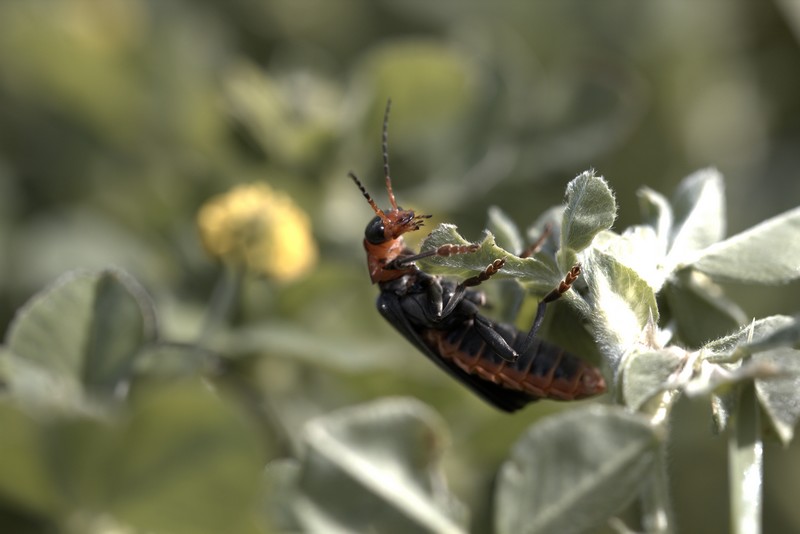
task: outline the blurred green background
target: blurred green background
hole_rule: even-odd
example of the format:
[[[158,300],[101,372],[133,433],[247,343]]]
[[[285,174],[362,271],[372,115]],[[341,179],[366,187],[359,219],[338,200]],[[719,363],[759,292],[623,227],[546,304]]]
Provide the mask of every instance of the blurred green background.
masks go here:
[[[567,181],[590,166],[609,180],[620,206],[617,230],[639,221],[636,190],[644,184],[669,195],[682,176],[711,165],[726,176],[729,235],[800,203],[800,1],[746,1],[601,2],[290,0],[171,1],[121,0],[4,1],[0,4],[0,323],[6,325],[29,296],[68,269],[118,265],[138,278],[157,301],[162,337],[179,342],[195,339],[220,268],[201,250],[194,217],[204,200],[241,182],[264,181],[290,195],[310,215],[321,259],[312,274],[288,283],[249,278],[234,318],[235,332],[223,344],[227,356],[240,356],[256,389],[267,396],[291,433],[314,415],[383,395],[413,395],[433,405],[449,423],[454,438],[445,460],[448,478],[456,493],[470,506],[477,531],[488,522],[493,471],[521,430],[543,414],[569,407],[545,402],[512,417],[494,412],[428,363],[378,317],[360,243],[371,211],[345,173],[353,169],[383,207],[380,131],[385,99],[393,98],[389,146],[395,190],[401,204],[435,215],[431,223],[452,222],[476,240],[485,225],[488,206],[498,205],[525,228],[545,209],[560,202]],[[678,529],[687,532],[724,532],[728,527],[724,439],[712,437],[707,404],[684,402],[675,412],[672,471]],[[766,532],[800,531],[800,454],[770,444],[766,452]],[[732,296],[752,317],[796,312],[800,290],[797,284],[776,288],[729,287]]]

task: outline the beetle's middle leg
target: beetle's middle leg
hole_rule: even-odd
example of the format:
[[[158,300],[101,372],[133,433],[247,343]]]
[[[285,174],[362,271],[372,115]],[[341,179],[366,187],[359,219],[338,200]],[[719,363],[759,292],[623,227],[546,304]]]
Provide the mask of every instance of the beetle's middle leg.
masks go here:
[[[564,293],[570,289],[572,285],[579,276],[581,272],[581,266],[579,263],[574,265],[557,287],[547,294],[539,303],[534,321],[519,352],[525,354],[533,342],[544,318],[544,315],[547,304],[556,300]]]
[[[468,287],[474,287],[489,279],[501,269],[505,263],[505,259],[501,258],[495,260],[482,271],[478,274],[472,277],[466,279],[457,285],[445,308],[442,310],[442,316],[449,315],[464,298],[465,292]]]

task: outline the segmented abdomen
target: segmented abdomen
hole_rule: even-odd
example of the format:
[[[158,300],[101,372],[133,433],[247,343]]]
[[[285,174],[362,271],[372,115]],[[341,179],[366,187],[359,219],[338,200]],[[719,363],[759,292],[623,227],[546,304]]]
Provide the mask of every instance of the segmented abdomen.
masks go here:
[[[509,389],[524,392],[535,398],[548,398],[558,400],[577,400],[604,392],[606,388],[604,378],[598,369],[589,365],[573,354],[537,338],[528,351],[515,362],[508,362],[497,355],[486,343],[474,327],[473,322],[469,321],[456,328],[447,330],[426,329],[421,332],[423,340],[432,350],[464,371]],[[494,325],[494,329],[516,350],[523,344],[526,334],[509,325],[500,323]]]

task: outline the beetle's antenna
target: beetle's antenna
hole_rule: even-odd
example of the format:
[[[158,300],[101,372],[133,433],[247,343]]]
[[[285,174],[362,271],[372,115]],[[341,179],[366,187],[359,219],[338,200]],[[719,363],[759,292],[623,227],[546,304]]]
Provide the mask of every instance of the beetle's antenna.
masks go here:
[[[385,110],[383,123],[382,136],[382,148],[384,167],[384,172],[388,197],[393,210],[398,210],[398,208],[391,184],[390,171],[388,155],[388,123],[391,106],[391,99],[388,99]]]
[[[374,211],[381,219],[385,221],[386,217],[384,213],[377,205],[355,174],[351,170],[348,175],[355,183]]]

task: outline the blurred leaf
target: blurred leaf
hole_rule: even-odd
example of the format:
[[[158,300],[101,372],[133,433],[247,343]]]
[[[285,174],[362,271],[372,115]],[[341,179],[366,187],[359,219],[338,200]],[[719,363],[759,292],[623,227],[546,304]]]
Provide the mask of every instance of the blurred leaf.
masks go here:
[[[418,262],[420,268],[433,274],[441,274],[465,278],[479,273],[496,259],[504,258],[507,262],[494,278],[516,278],[521,282],[529,285],[532,290],[548,291],[559,283],[563,275],[556,271],[551,259],[540,252],[529,258],[520,258],[496,245],[493,235],[486,233],[478,251],[473,253],[456,255],[446,257],[434,256]],[[449,224],[441,224],[428,235],[421,245],[421,251],[431,250],[446,244],[469,244],[459,233],[455,225]]]
[[[757,396],[766,414],[769,418],[783,444],[787,447],[793,438],[795,428],[800,417],[800,402],[798,398],[800,391],[800,350],[788,348],[779,348],[757,353],[752,356],[753,361],[772,365],[777,369],[779,374],[773,377],[756,379],[755,384]]]
[[[348,336],[328,335],[319,333],[305,326],[277,320],[267,322],[255,323],[228,331],[214,341],[214,346],[219,353],[235,357],[247,354],[266,354],[274,356],[290,357],[324,367],[348,371],[360,371],[372,369],[386,369],[396,368],[400,363],[395,359],[384,356],[394,352],[395,343],[386,343],[385,341],[357,339]]]
[[[653,290],[636,272],[620,263],[613,257],[592,248],[584,264],[584,275],[589,288],[592,301],[592,312],[589,318],[595,328],[595,334],[600,345],[606,348],[605,352],[616,375],[616,368],[623,353],[641,338],[646,325],[651,323],[656,324],[658,320],[658,308]]]
[[[58,374],[29,359],[20,357],[12,353],[4,347],[0,347],[0,378],[15,400],[19,401],[28,410],[43,416],[69,413],[91,415],[102,415],[108,408],[94,401],[86,394],[84,387],[73,377],[63,374]]]
[[[441,41],[430,39],[409,39],[383,40],[382,45],[369,48],[358,65],[355,78],[358,88],[368,94],[376,96],[375,115],[381,115],[387,97],[404,110],[392,120],[392,131],[396,140],[408,139],[433,143],[440,142],[443,130],[453,128],[462,112],[473,100],[475,87],[469,82],[476,73],[469,57],[460,53],[456,48],[449,47]]]
[[[240,416],[199,382],[184,382],[167,387],[144,389],[134,396],[130,411],[112,423],[79,417],[35,418],[16,410],[8,403],[0,403],[0,451],[0,493],[24,508],[46,514],[55,521],[69,522],[76,531],[84,531],[79,525],[92,524],[106,514],[141,531],[185,533],[252,532],[262,455],[253,430],[241,420]]]
[[[549,257],[554,257],[560,245],[561,239],[561,226],[563,219],[565,209],[565,205],[558,205],[545,210],[527,230],[526,233],[528,241],[526,244],[532,243],[539,239],[547,226],[550,226],[550,235],[543,244],[542,251]]]
[[[110,394],[131,375],[134,356],[142,344],[153,339],[155,335],[155,313],[151,301],[139,284],[125,273],[115,270],[93,272],[73,272],[63,276],[54,284],[34,297],[20,310],[9,328],[6,339],[7,346],[15,355],[27,359],[54,374],[78,381],[93,391]]]
[[[145,347],[138,353],[134,364],[136,375],[146,378],[180,378],[206,376],[215,371],[219,362],[219,356],[215,353],[197,346],[174,343],[159,342]]]
[[[302,528],[294,513],[293,504],[298,498],[298,485],[301,469],[300,462],[293,458],[282,458],[270,462],[266,467],[264,473],[264,481],[266,488],[266,492],[264,504],[264,510],[268,525],[278,532],[302,532]]]
[[[495,498],[496,513],[495,526],[498,534],[551,533],[582,532],[597,526],[618,512],[638,494],[650,475],[662,437],[659,429],[651,426],[644,418],[618,407],[594,405],[548,418],[532,426],[514,446],[510,458],[501,466]]]
[[[332,143],[339,129],[341,119],[337,105],[342,99],[340,88],[314,72],[306,69],[280,75],[265,71],[252,64],[243,61],[230,68],[225,80],[225,89],[230,113],[238,121],[258,140],[260,147],[273,159],[290,168],[307,168],[313,156],[325,153],[326,146]]]
[[[669,384],[669,379],[687,362],[682,353],[670,350],[660,350],[651,352],[639,353],[629,356],[622,372],[622,394],[626,406],[635,411],[642,411],[645,405],[659,393],[664,391]],[[646,413],[653,414],[655,409],[661,406],[656,406],[652,409],[648,409]]]
[[[672,231],[671,244],[668,256],[673,265],[680,264],[693,254],[721,240],[725,233],[724,187],[722,175],[715,169],[706,169],[694,173],[683,180],[677,190],[672,203],[674,210],[674,227]]]
[[[761,223],[747,230],[703,250],[692,260],[691,266],[718,280],[750,283],[773,284],[782,283],[797,279],[800,275],[800,242],[797,238],[800,233],[800,208],[796,208]]]
[[[139,391],[133,398],[131,416],[115,433],[114,464],[106,474],[107,485],[106,496],[109,510],[117,517],[141,529],[157,532],[192,533],[249,532],[255,511],[263,457],[254,429],[242,419],[242,415],[229,407],[198,380]]]
[[[571,268],[574,263],[570,258],[562,257],[565,250],[575,253],[587,248],[598,233],[611,227],[616,216],[616,203],[612,192],[603,178],[595,175],[593,171],[586,171],[574,179],[568,184],[566,194],[566,206],[561,227],[561,251],[559,257],[559,265],[562,270]]]
[[[737,305],[725,296],[721,289],[708,279],[695,273],[680,272],[671,283],[666,286],[664,293],[671,317],[677,324],[679,337],[686,346],[697,347],[737,329],[747,321],[747,317]]]
[[[297,519],[311,532],[356,532],[375,531],[384,533],[443,532],[457,533],[465,532],[465,508],[447,491],[437,465],[446,436],[445,424],[425,405],[415,400],[394,398],[342,410],[308,423],[305,438],[307,448],[302,463],[299,488],[304,497],[296,502]]]
[[[518,255],[525,247],[523,239],[518,227],[510,217],[500,208],[496,206],[490,206],[488,213],[488,220],[487,229],[495,238],[500,248],[511,251]]]
[[[44,515],[53,514],[64,509],[62,498],[58,489],[53,483],[50,467],[42,458],[43,449],[46,443],[46,433],[35,420],[7,399],[2,399],[0,403],[0,483],[0,496],[22,509]]]

